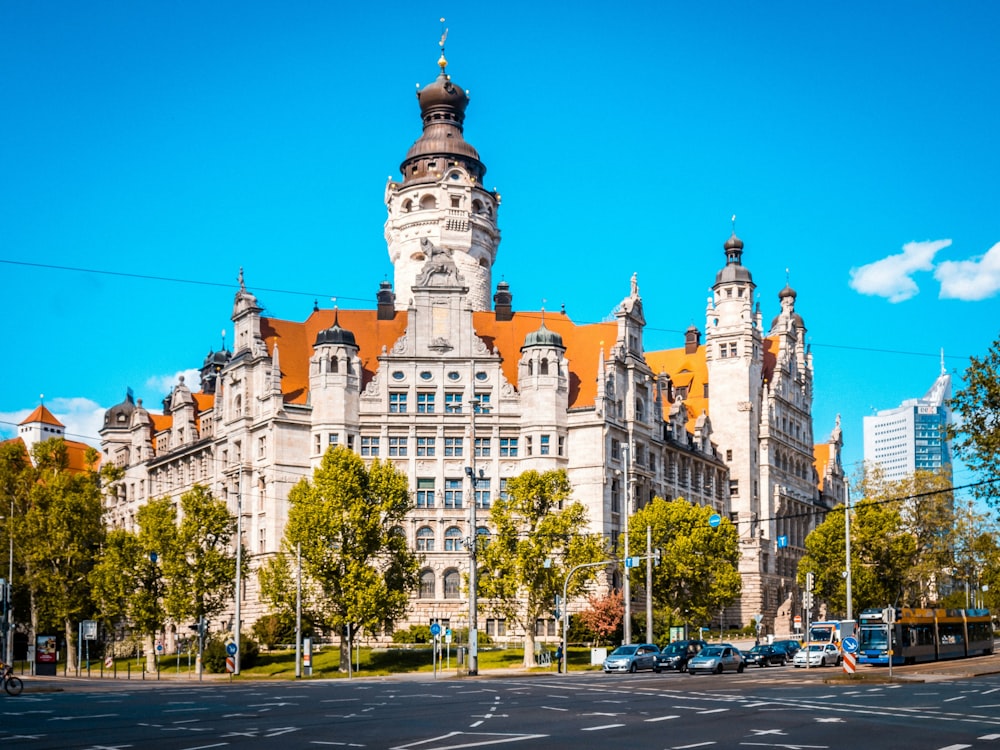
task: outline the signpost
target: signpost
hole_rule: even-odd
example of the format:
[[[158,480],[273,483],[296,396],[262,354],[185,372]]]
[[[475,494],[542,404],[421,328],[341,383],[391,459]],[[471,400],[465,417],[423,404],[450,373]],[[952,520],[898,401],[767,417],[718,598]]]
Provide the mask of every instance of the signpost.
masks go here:
[[[856,670],[857,659],[856,655],[860,647],[859,641],[854,636],[844,637],[842,642],[843,656],[843,669],[845,673],[851,675],[855,674]]]

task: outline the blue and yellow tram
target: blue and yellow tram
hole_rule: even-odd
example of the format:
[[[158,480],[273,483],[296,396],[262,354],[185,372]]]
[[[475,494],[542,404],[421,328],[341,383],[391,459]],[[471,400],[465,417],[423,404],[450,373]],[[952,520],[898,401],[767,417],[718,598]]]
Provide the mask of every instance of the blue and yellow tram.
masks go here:
[[[990,613],[984,609],[967,610],[950,609],[903,608],[894,610],[894,621],[892,625],[892,664],[897,665],[959,658],[994,653],[994,634]],[[859,663],[885,665],[889,663],[889,626],[885,621],[883,609],[866,609],[861,613],[859,625]]]

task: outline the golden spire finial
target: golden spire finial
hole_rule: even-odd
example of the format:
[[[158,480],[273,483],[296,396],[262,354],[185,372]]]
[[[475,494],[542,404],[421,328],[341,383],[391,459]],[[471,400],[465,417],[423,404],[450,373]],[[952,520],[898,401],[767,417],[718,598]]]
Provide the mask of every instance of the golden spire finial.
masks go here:
[[[447,61],[445,55],[445,44],[448,32],[448,28],[444,27],[445,19],[443,16],[440,20],[443,30],[441,37],[439,41],[439,46],[441,50],[441,55],[438,61],[438,64],[444,74],[447,65]]]

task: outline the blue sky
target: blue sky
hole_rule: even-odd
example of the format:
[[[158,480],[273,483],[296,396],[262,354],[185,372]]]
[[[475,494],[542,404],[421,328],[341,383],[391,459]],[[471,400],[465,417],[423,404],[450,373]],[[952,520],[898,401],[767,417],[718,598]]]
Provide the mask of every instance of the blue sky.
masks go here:
[[[815,439],[824,440],[842,414],[847,464],[862,460],[862,416],[923,394],[938,375],[943,347],[946,367],[958,374],[997,337],[1000,313],[1000,164],[995,36],[1000,8],[993,2],[825,3],[508,3],[162,2],[50,2],[0,3],[0,279],[11,327],[5,340],[0,433],[9,435],[41,395],[75,436],[95,437],[103,409],[121,400],[128,385],[149,404],[158,404],[181,371],[198,366],[227,330],[239,267],[270,315],[302,321],[317,298],[321,306],[372,307],[378,283],[392,274],[383,236],[383,187],[421,131],[414,86],[434,80],[442,15],[447,19],[449,74],[471,93],[465,133],[488,167],[485,184],[502,192],[502,242],[493,278],[510,282],[516,309],[560,308],[580,322],[605,319],[637,273],[648,321],[646,348],[680,347],[688,324],[704,329],[706,301],[735,215],[766,322],[778,312],[777,292],[788,282],[796,289],[816,364]]]

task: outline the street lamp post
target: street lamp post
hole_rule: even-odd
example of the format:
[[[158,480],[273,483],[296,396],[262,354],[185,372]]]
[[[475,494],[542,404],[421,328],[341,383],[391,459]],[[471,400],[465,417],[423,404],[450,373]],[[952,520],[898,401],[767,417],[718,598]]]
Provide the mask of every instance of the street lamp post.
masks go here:
[[[242,486],[243,470],[241,462],[238,475],[237,496],[236,558],[235,603],[233,634],[236,651],[233,657],[234,663],[234,674],[239,676],[241,659],[240,650],[241,608],[242,569]]]
[[[624,609],[623,642],[626,646],[631,643],[631,603],[630,580],[630,568],[628,568],[629,552],[629,518],[631,510],[630,475],[630,446],[626,444],[622,446],[624,465],[625,490],[624,495],[625,503],[623,527],[624,531],[624,555],[625,563],[623,587]]]
[[[476,491],[477,487],[475,415],[480,403],[478,399],[474,398],[470,402],[470,420],[471,424],[470,445],[470,466],[466,467],[466,472],[470,480],[471,498],[469,516],[469,537],[468,541],[469,557],[469,572],[468,576],[469,594],[468,675],[478,675],[477,570],[477,502]]]
[[[12,604],[13,588],[12,584],[13,572],[14,548],[13,534],[14,502],[13,497],[10,502],[10,515],[8,521],[9,551],[9,569],[5,595],[6,608],[4,625],[5,629],[5,651],[4,662],[9,665],[13,665],[13,609]]]

